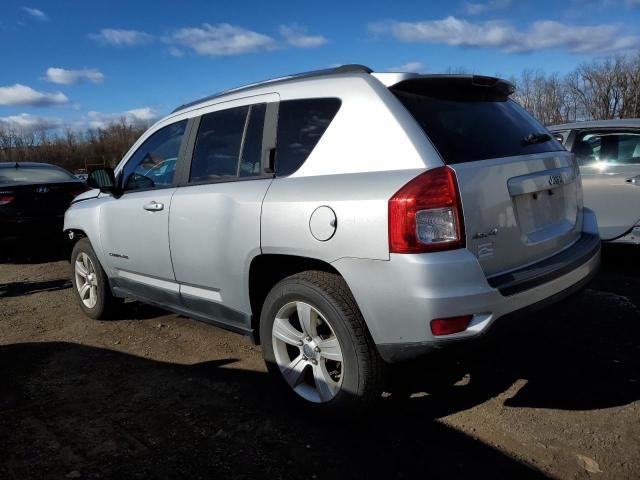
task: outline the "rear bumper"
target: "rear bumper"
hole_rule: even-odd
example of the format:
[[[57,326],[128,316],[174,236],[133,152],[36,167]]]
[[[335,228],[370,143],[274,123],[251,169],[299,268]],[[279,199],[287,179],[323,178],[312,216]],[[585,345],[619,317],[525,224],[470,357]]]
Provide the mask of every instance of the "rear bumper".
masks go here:
[[[504,274],[489,278],[488,282],[490,286],[499,290],[502,295],[507,296],[513,295],[544,284],[562,276],[578,268],[599,252],[601,243],[599,236],[595,234],[585,233],[580,239],[569,248],[553,256],[535,264]]]
[[[544,307],[561,300],[583,288],[596,274],[600,261],[600,243],[595,230],[585,231],[582,238],[571,247],[555,256],[502,278],[487,279],[475,256],[466,249],[417,255],[392,255],[390,261],[375,261],[360,259],[342,259],[334,262],[334,266],[344,276],[356,299],[383,360],[391,363],[411,359],[448,345],[461,343],[484,336],[497,319]],[[472,314],[473,319],[468,329],[459,333],[435,337],[430,332],[430,320]]]
[[[473,337],[459,338],[442,338],[437,341],[432,341],[401,344],[384,344],[378,345],[379,353],[387,363],[396,363],[406,361],[426,355],[435,351],[473,344],[487,336],[491,336],[495,323],[515,321],[524,316],[549,307],[568,298],[584,289],[592,280],[598,272],[596,267],[586,276],[570,287],[549,297],[515,311],[508,313],[496,320],[489,326]]]

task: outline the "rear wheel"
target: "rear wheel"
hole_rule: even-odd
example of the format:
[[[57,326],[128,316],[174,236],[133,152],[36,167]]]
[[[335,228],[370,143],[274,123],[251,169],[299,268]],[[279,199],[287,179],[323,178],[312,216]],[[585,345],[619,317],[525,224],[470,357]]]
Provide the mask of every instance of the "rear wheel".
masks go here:
[[[288,277],[277,284],[267,296],[262,311],[260,329],[263,352],[268,369],[288,395],[311,408],[344,411],[371,404],[378,398],[382,390],[384,366],[370,337],[361,314],[344,280],[338,275],[326,272],[308,271]]]
[[[103,319],[110,318],[122,304],[123,300],[113,296],[109,286],[108,279],[98,260],[88,238],[83,238],[76,243],[73,249],[71,257],[72,273],[72,282],[78,303],[86,315],[94,319]]]

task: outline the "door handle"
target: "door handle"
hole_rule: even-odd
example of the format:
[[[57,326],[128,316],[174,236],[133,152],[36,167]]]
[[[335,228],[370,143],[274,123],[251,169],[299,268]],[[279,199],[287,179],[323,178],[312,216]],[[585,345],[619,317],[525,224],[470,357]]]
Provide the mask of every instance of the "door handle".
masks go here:
[[[148,211],[160,211],[164,209],[164,205],[165,204],[154,201],[148,202],[150,203],[145,204],[143,208]]]

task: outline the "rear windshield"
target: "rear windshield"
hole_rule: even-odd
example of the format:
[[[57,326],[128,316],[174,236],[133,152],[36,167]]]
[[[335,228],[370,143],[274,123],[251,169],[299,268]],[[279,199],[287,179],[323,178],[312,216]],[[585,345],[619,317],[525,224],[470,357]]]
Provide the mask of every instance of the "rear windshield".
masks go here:
[[[0,168],[0,185],[15,184],[55,183],[57,182],[78,181],[75,177],[63,170],[58,168],[36,167],[19,167]]]
[[[549,132],[514,101],[504,97],[474,98],[473,94],[455,95],[450,93],[446,95],[433,95],[419,94],[396,90],[391,90],[413,116],[437,149],[446,163],[450,164],[521,155],[565,150],[554,137],[545,142],[525,144],[524,138],[531,134],[544,134]]]

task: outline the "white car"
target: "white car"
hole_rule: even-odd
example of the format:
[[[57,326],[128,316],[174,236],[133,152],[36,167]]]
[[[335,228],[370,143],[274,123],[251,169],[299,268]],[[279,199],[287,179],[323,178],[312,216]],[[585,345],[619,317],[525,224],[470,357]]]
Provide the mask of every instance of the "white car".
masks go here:
[[[582,174],[585,205],[596,212],[602,241],[640,245],[640,119],[622,119],[618,120],[588,121],[552,126],[548,128],[566,148],[575,154]]]

